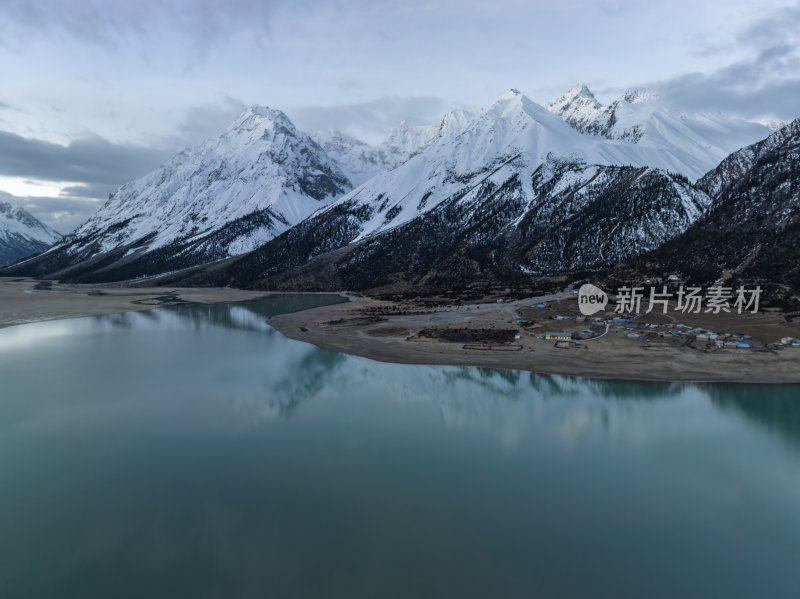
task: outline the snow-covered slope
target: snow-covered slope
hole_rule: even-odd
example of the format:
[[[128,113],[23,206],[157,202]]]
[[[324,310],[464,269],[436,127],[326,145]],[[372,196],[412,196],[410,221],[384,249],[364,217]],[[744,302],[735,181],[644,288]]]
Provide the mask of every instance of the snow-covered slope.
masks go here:
[[[454,110],[445,115],[439,125],[410,125],[403,120],[385,139],[379,146],[372,146],[351,136],[336,130],[316,132],[312,137],[336,163],[354,185],[360,185],[375,175],[392,170],[426,149],[439,139],[453,139],[465,129],[475,114],[465,110]]]
[[[381,144],[381,147],[386,148],[391,154],[397,158],[399,164],[403,163],[423,150],[431,144],[435,139],[438,132],[438,128],[434,126],[416,125],[409,125],[406,121],[402,121],[384,140]]]
[[[469,124],[476,114],[467,110],[460,109],[451,111],[445,115],[439,125],[409,125],[406,121],[402,121],[386,138],[380,146],[385,152],[394,157],[395,166],[402,164],[411,158],[424,151],[434,143],[438,141],[452,139],[461,133]]]
[[[109,277],[125,278],[156,273],[237,255],[253,250],[353,187],[350,181],[323,149],[306,134],[298,130],[282,111],[254,105],[240,115],[224,133],[193,149],[182,151],[157,170],[118,189],[101,209],[74,232],[31,265],[38,271],[58,271],[79,266],[97,270],[100,263]]]
[[[60,234],[38,220],[22,208],[15,207],[8,203],[0,202],[0,265],[4,265],[19,259],[44,250],[51,246],[61,238]]]
[[[690,166],[680,163],[680,156],[645,145],[581,134],[561,119],[515,90],[511,90],[469,122],[465,129],[454,137],[440,136],[423,152],[413,157],[395,170],[377,175],[328,207],[326,211],[348,206],[369,206],[370,218],[358,224],[359,234],[354,240],[400,225],[433,208],[441,202],[456,196],[467,197],[471,191],[488,182],[500,185],[514,176],[529,182],[533,173],[548,157],[564,158],[593,165],[624,165],[660,168],[681,174]],[[534,201],[532,188],[527,185],[522,188],[527,202]]]
[[[394,169],[400,162],[399,157],[388,148],[383,146],[372,146],[351,136],[336,130],[315,132],[312,137],[336,163],[349,180],[355,185],[359,185],[378,173]]]
[[[763,139],[771,133],[770,129],[763,125],[734,118],[718,113],[682,113],[671,110],[663,105],[657,95],[647,90],[635,90],[627,92],[608,106],[602,106],[586,86],[579,84],[547,104],[548,109],[580,132],[615,140],[626,140],[642,147],[661,150],[661,160],[650,165],[682,174],[695,181],[732,152]]]

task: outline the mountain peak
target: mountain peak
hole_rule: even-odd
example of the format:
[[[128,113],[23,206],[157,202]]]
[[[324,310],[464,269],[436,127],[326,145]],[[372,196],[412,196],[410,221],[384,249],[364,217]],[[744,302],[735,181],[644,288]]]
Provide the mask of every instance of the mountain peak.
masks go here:
[[[336,143],[344,143],[355,146],[368,146],[365,142],[351,135],[336,129],[319,130],[311,134],[312,139],[324,147],[325,144],[333,142]]]
[[[229,128],[229,131],[242,130],[252,130],[270,123],[277,123],[293,132],[297,130],[287,115],[280,110],[261,105],[252,105],[243,111],[235,120]]]
[[[513,118],[517,124],[524,122],[528,122],[527,119],[538,122],[547,122],[554,118],[549,111],[526,96],[516,89],[511,89],[500,97],[492,104],[481,111],[481,117],[492,120]],[[520,116],[523,120],[518,120]]]
[[[548,103],[547,108],[552,112],[559,113],[573,111],[577,109],[585,109],[598,110],[602,107],[590,89],[584,84],[579,82],[562,94]]]
[[[578,83],[561,95],[548,103],[546,107],[548,111],[560,117],[576,130],[588,133],[592,125],[602,117],[603,107],[584,83]]]
[[[625,92],[621,98],[624,101],[630,104],[640,104],[659,100],[658,94],[654,91],[641,88],[643,89],[632,89]]]
[[[585,84],[579,82],[572,87],[564,94],[565,96],[578,97],[582,97],[587,98],[596,99],[593,93]]]
[[[512,99],[520,97],[524,97],[522,93],[518,89],[514,88],[511,88],[503,94],[498,100],[505,100]]]

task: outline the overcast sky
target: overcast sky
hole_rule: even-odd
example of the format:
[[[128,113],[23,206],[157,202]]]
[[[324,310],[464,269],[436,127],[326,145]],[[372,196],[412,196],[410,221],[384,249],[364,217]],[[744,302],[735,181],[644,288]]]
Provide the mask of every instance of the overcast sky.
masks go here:
[[[263,104],[282,109],[303,129],[338,128],[370,142],[378,142],[401,120],[433,124],[450,108],[486,106],[512,86],[542,104],[581,80],[605,103],[629,87],[652,87],[673,106],[687,110],[720,110],[759,120],[789,120],[800,115],[800,2],[671,0],[563,0],[555,1],[389,0],[225,0],[0,0],[0,198],[23,206],[54,228],[66,233],[88,217],[117,186],[156,167],[179,149],[222,131],[247,104]]]

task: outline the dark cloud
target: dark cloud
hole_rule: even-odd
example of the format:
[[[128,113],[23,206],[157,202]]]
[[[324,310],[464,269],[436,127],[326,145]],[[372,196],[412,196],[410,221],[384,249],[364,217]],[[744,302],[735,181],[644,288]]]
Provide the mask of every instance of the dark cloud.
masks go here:
[[[244,103],[234,98],[227,99],[219,106],[199,106],[190,108],[173,135],[159,139],[157,148],[130,144],[116,144],[95,135],[76,140],[66,146],[23,136],[0,130],[0,176],[24,178],[32,182],[49,181],[73,184],[63,187],[58,197],[14,196],[0,190],[0,197],[23,207],[44,222],[62,232],[69,232],[93,214],[115,189],[127,182],[147,174],[171,158],[178,150],[217,135],[224,131],[246,107]]]
[[[162,39],[164,35],[176,35],[203,51],[239,33],[249,33],[256,38],[268,32],[270,19],[279,0],[227,0],[223,3],[212,0],[107,0],[100,1],[94,0],[0,0],[0,38],[7,44],[25,44],[30,37],[57,35],[74,38],[82,43],[115,46],[126,41],[150,41]]]
[[[663,98],[675,106],[684,110],[711,111],[722,111],[753,119],[769,117],[786,120],[792,120],[800,115],[800,106],[796,100],[800,95],[800,79],[772,83],[750,90],[737,90],[723,84],[715,77],[697,73],[683,76],[655,86]]]
[[[431,97],[398,97],[394,96],[362,102],[329,106],[307,106],[293,110],[290,116],[299,127],[308,131],[335,129],[344,131],[373,143],[381,139],[403,119],[412,124],[428,124],[438,122],[445,110],[445,103],[441,98]]]
[[[0,175],[52,181],[73,182],[89,185],[103,184],[108,186],[110,191],[127,181],[145,174],[167,160],[175,152],[127,144],[115,144],[96,136],[75,140],[67,146],[29,138],[0,130]]]
[[[62,232],[69,232],[95,212],[115,189],[128,181],[138,178],[157,168],[182,148],[196,144],[225,130],[246,107],[239,99],[227,98],[220,106],[201,106],[190,108],[173,135],[158,140],[158,148],[129,144],[116,144],[95,135],[76,140],[66,146],[27,137],[0,130],[0,176],[24,178],[31,182],[48,181],[73,184],[65,186],[58,197],[16,196],[0,190],[0,197],[24,208],[44,222]]]
[[[730,44],[720,44],[703,48],[705,55],[723,55],[734,49],[748,49],[751,55],[708,73],[689,73],[652,85],[665,100],[685,110],[719,110],[736,113],[749,118],[761,118],[768,116],[789,120],[800,116],[800,104],[796,101],[800,94],[800,5],[793,7],[783,8],[755,22],[740,32]]]
[[[112,190],[107,184],[99,183],[93,184],[78,184],[64,187],[61,191],[60,197],[81,198],[90,198],[106,200]]]
[[[758,47],[765,47],[792,39],[797,39],[800,25],[800,3],[795,6],[781,8],[762,18],[757,20],[752,24],[741,31],[737,37],[737,41],[742,44],[752,45]]]

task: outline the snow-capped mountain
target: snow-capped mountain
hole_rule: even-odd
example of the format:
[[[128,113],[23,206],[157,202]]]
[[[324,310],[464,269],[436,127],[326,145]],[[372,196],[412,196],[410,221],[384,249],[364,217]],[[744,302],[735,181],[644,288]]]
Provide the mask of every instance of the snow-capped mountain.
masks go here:
[[[61,235],[53,229],[44,224],[20,207],[15,207],[8,203],[0,202],[0,265],[4,265],[47,249],[60,239]]]
[[[354,241],[400,225],[434,208],[440,203],[456,197],[466,200],[488,185],[501,186],[514,177],[530,182],[534,172],[547,159],[551,157],[594,165],[629,165],[639,167],[658,167],[660,163],[671,163],[675,157],[663,153],[656,149],[622,140],[611,140],[579,133],[559,118],[515,90],[511,90],[469,122],[465,129],[455,137],[439,136],[426,150],[410,159],[395,170],[379,174],[329,206],[314,218],[321,218],[344,211],[353,211],[370,217],[350,223],[358,232],[350,241]],[[526,206],[536,199],[531,185],[522,185],[523,202]]]
[[[699,181],[697,185],[713,196],[713,202],[702,216],[681,235],[657,250],[634,261],[633,266],[639,271],[661,273],[678,272],[694,283],[710,284],[718,280],[729,286],[741,283],[758,284],[770,291],[766,294],[773,303],[780,297],[788,298],[787,291],[800,297],[800,251],[797,246],[800,235],[800,118],[760,142],[735,152]]]
[[[649,166],[664,158],[657,150],[625,141],[581,134],[555,115],[513,89],[475,117],[457,137],[436,139],[427,149],[394,170],[375,177],[239,262],[235,269],[245,277],[236,284],[272,277],[289,270],[283,282],[309,281],[293,270],[318,257],[324,269],[313,274],[324,286],[363,287],[413,275],[421,280],[446,275],[460,281],[500,270],[510,276],[542,275],[604,266],[655,247],[684,231],[701,213],[710,200],[705,193],[693,187],[686,178]]]
[[[162,272],[233,256],[251,251],[305,218],[321,206],[352,188],[352,184],[338,166],[315,141],[295,127],[283,112],[254,105],[238,117],[224,133],[193,149],[182,151],[157,170],[119,188],[99,211],[73,233],[29,266],[39,272],[57,272],[67,268],[66,276],[76,276],[79,272],[104,271],[100,276],[126,278]]]
[[[177,156],[158,170],[119,189],[95,216],[49,252],[2,272],[6,274],[38,274],[75,281],[121,280],[200,266],[199,281],[225,284],[302,289],[365,288],[398,284],[443,286],[481,280],[507,281],[603,268],[655,248],[682,233],[704,213],[717,191],[711,183],[690,183],[718,164],[713,157],[743,137],[761,139],[770,132],[765,127],[712,115],[683,115],[664,109],[654,95],[632,91],[605,108],[581,85],[544,108],[513,89],[479,112],[451,111],[437,126],[417,127],[402,123],[380,146],[371,146],[337,131],[309,136],[297,129],[282,112],[257,106],[245,112],[224,134]],[[229,259],[206,269],[203,264]]]
[[[694,181],[706,173],[732,152],[763,139],[771,133],[771,129],[763,125],[734,118],[718,113],[680,113],[665,107],[656,94],[647,90],[630,90],[607,106],[603,106],[585,85],[579,84],[547,104],[548,109],[580,132],[609,139],[630,141],[638,146],[659,149],[662,153],[662,160],[651,165],[685,175]]]

